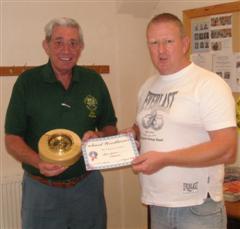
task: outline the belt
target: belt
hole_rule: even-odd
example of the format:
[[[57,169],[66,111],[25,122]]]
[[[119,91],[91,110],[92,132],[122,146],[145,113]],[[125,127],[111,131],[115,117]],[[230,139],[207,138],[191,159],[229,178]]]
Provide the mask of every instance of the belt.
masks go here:
[[[65,188],[69,188],[73,187],[85,178],[91,173],[89,171],[84,174],[78,177],[72,178],[67,180],[57,181],[46,178],[39,176],[37,176],[29,174],[29,175],[32,179],[37,181],[43,184],[53,187]]]

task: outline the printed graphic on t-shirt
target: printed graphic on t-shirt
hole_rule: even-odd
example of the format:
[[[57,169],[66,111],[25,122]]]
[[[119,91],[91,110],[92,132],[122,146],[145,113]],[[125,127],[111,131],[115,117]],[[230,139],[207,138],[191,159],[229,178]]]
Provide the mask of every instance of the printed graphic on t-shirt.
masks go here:
[[[198,192],[198,183],[200,182],[195,182],[193,183],[183,183],[183,193],[193,193]]]
[[[159,134],[156,133],[161,130],[163,128],[164,124],[164,118],[165,114],[169,112],[174,102],[175,96],[178,92],[179,91],[175,91],[164,93],[154,93],[150,91],[149,91],[145,99],[139,112],[140,113],[141,121],[141,125],[143,128],[141,140],[160,141],[164,140],[160,138],[159,139]]]
[[[163,118],[161,114],[157,114],[159,113],[157,111],[153,111],[149,114],[147,114],[143,117],[142,124],[145,129],[152,129],[157,131],[158,130],[162,128],[163,124]]]
[[[165,93],[161,93],[159,94],[153,93],[150,91],[149,91],[144,101],[143,105],[143,109],[149,109],[155,107],[159,107],[157,108],[163,110],[167,111],[170,109],[174,101],[175,95],[179,92],[177,91],[169,92]]]

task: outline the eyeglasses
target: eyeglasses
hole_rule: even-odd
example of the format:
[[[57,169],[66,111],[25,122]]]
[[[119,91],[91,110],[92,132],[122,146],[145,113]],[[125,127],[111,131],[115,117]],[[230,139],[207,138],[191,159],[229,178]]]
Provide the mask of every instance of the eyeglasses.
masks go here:
[[[51,41],[53,44],[55,49],[61,49],[66,46],[71,49],[73,50],[79,48],[80,46],[80,41],[76,40],[73,39],[66,42],[64,40],[60,39],[58,39]]]

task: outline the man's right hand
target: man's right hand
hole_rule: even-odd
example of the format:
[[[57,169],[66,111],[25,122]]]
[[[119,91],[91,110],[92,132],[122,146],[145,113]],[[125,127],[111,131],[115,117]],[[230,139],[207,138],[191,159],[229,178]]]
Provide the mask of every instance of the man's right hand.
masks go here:
[[[44,161],[40,161],[38,165],[39,170],[41,174],[47,177],[57,176],[58,175],[64,172],[64,171],[68,168],[60,165],[58,165],[54,164],[45,162]]]

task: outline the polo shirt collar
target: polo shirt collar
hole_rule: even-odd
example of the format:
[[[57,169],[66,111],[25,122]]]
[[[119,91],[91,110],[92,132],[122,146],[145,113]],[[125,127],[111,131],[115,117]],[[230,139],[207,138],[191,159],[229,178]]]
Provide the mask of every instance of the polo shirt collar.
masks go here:
[[[57,79],[53,70],[50,60],[48,62],[43,69],[44,77],[44,81],[46,82],[53,83],[57,82]],[[76,70],[77,66],[74,66],[72,70],[72,81],[77,82],[79,82],[80,78],[78,77],[80,77]]]

